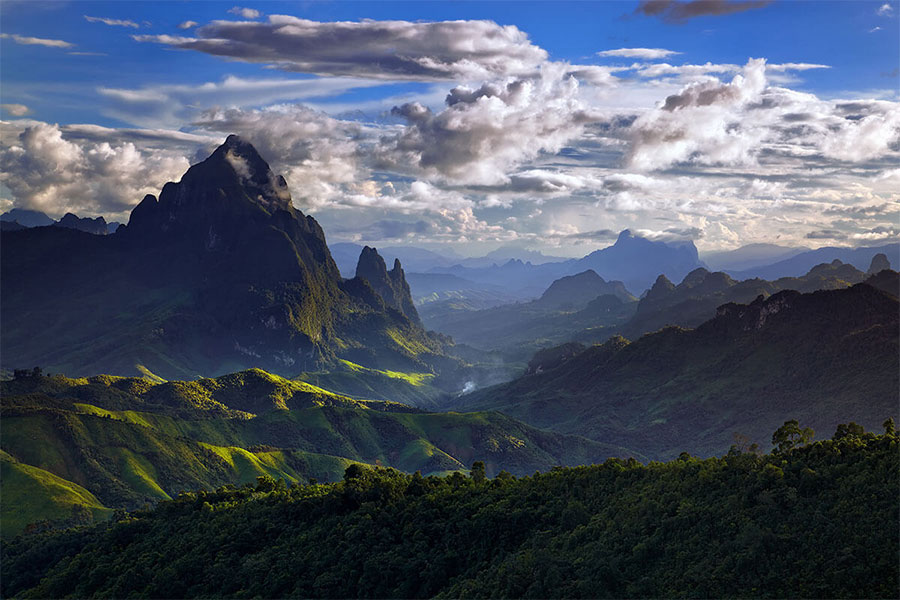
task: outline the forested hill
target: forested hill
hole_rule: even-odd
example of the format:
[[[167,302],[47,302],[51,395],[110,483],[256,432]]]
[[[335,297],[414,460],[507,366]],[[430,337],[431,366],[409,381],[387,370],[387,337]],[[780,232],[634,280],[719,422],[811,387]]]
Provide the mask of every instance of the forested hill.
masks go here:
[[[886,597],[895,598],[898,587],[898,480],[900,448],[891,420],[882,435],[867,434],[853,424],[840,426],[833,439],[802,446],[806,433],[793,422],[775,432],[776,452],[762,456],[735,448],[725,457],[702,460],[686,455],[666,464],[611,459],[602,465],[560,469],[519,479],[503,474],[490,481],[476,463],[470,476],[425,477],[351,465],[340,484],[289,487],[262,476],[256,485],[183,495],[150,511],[123,515],[112,525],[21,537],[3,547],[3,597],[234,597],[344,597],[401,598],[426,597]]]

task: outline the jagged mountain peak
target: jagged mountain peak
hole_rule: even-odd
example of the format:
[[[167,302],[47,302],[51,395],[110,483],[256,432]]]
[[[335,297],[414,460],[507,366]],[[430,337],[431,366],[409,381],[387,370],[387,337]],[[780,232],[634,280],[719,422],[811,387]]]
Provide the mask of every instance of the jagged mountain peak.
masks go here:
[[[274,173],[252,144],[235,135],[231,135],[205,160],[190,167],[179,182],[169,182],[163,188],[158,199],[148,194],[133,211],[126,230],[129,235],[156,236],[180,231],[197,239],[203,239],[209,250],[225,246],[252,222],[267,222],[280,213],[284,213],[279,219],[286,222],[294,219],[304,233],[324,238],[316,222],[294,209],[286,182],[283,177]]]
[[[356,278],[367,281],[370,285],[381,297],[386,305],[399,311],[415,324],[421,325],[421,321],[412,299],[411,293],[399,259],[395,259],[393,269],[388,273],[385,261],[378,253],[376,248],[365,246],[361,251],[356,271]]]

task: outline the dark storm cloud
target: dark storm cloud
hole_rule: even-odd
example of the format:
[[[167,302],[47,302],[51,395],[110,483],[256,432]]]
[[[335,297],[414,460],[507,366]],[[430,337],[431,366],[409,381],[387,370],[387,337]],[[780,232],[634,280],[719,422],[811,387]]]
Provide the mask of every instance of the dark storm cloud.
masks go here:
[[[692,18],[703,16],[720,16],[764,7],[769,4],[772,0],[740,0],[736,1],[722,0],[694,0],[686,2],[678,0],[642,0],[635,12],[639,14],[658,17],[669,23],[683,23]]]

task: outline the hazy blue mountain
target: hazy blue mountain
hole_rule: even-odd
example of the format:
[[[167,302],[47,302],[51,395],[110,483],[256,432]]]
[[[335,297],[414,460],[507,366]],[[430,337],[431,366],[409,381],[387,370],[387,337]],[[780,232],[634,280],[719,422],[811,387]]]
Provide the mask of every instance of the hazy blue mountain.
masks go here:
[[[587,343],[594,343],[607,339],[618,327],[622,327],[634,313],[638,300],[618,281],[606,281],[593,271],[589,270],[575,275],[562,277],[551,284],[537,300],[474,310],[446,302],[425,306],[422,313],[427,328],[452,336],[457,342],[488,351],[498,351],[510,364],[523,364],[536,350],[571,340]]]
[[[891,266],[890,262],[884,253],[878,253],[873,258],[867,271],[867,274],[874,275],[884,270],[890,270]]]
[[[891,243],[873,247],[848,248],[830,247],[824,247],[799,254],[790,258],[767,265],[740,271],[729,272],[732,276],[738,279],[744,279],[759,278],[772,280],[784,277],[795,277],[806,273],[815,266],[822,263],[829,263],[836,259],[852,265],[860,270],[865,271],[869,268],[875,255],[881,253],[885,254],[893,268],[900,266],[900,243]]]
[[[621,280],[629,290],[639,294],[650,286],[661,273],[672,279],[680,280],[691,271],[703,265],[699,259],[697,250],[692,241],[676,242],[654,241],[635,235],[629,230],[624,230],[620,234],[615,244],[607,248],[595,251],[574,263],[579,270],[592,269],[607,280]]]
[[[735,250],[705,253],[701,253],[701,258],[713,271],[739,271],[768,265],[811,250],[807,247],[792,247],[763,243],[756,243],[743,246]]]
[[[537,264],[517,259],[512,259],[502,264],[484,268],[468,268],[462,265],[433,270],[437,272],[448,273],[479,283],[489,283],[502,286],[521,300],[529,300],[540,296],[552,282],[562,277],[579,273],[590,269],[606,280],[621,280],[632,293],[639,294],[652,285],[658,275],[662,273],[678,281],[692,270],[703,265],[699,258],[693,242],[674,242],[652,241],[624,230],[613,245],[593,252],[580,259],[570,259],[566,261]]]
[[[604,294],[614,295],[624,302],[633,302],[637,299],[631,294],[620,281],[607,282],[594,271],[589,269],[581,273],[561,278],[553,282],[541,296],[541,297],[533,302],[534,305],[543,308],[561,310],[571,310],[584,308],[590,301]]]
[[[44,213],[39,211],[18,208],[14,208],[9,211],[0,215],[0,221],[10,222],[14,221],[25,227],[36,227],[54,225],[55,221]]]

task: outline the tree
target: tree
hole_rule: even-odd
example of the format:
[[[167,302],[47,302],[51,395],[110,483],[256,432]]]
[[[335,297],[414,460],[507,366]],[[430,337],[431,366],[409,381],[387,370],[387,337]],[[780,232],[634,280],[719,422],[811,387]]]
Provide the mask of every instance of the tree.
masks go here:
[[[885,435],[894,435],[896,430],[895,431],[895,426],[894,419],[890,416],[883,424]]]
[[[472,466],[470,474],[472,479],[474,483],[479,484],[484,482],[486,478],[486,470],[484,462],[480,461],[475,461]]]
[[[814,438],[814,430],[808,427],[801,429],[797,420],[792,420],[786,422],[774,432],[772,439],[772,443],[775,447],[774,452],[780,454],[788,452],[794,448],[799,447],[808,443]]]
[[[832,439],[837,440],[845,438],[859,438],[865,434],[865,429],[860,425],[859,425],[854,422],[850,422],[849,424],[839,424]]]

